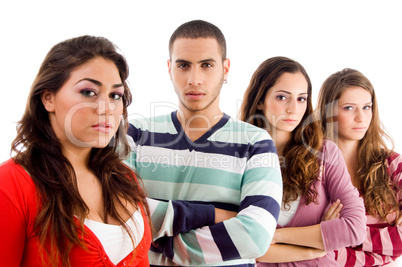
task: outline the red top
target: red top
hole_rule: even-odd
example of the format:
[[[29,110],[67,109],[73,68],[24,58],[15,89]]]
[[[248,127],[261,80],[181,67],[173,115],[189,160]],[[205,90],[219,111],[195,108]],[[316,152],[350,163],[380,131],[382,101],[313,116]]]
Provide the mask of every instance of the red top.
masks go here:
[[[26,266],[33,267],[45,266],[42,261],[39,255],[39,247],[37,238],[35,237],[34,226],[38,203],[36,187],[31,177],[22,167],[10,159],[0,165],[0,266],[5,266],[9,267],[18,266]],[[115,265],[111,262],[98,238],[93,234],[91,230],[84,225],[85,232],[83,241],[87,248],[87,251],[78,246],[74,246],[71,251],[69,256],[71,266],[89,266],[93,267],[104,266],[110,267],[114,266],[149,266],[148,258],[147,254],[150,247],[151,239],[150,227],[144,214],[146,214],[141,206],[142,215],[145,223],[144,227],[145,229],[143,238],[137,248],[134,259],[131,253],[117,265]]]

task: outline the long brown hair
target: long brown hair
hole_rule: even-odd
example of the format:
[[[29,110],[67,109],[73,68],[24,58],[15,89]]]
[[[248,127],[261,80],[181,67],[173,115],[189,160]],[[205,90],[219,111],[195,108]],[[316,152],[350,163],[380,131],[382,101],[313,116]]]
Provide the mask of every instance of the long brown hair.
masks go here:
[[[299,194],[305,195],[307,199],[307,205],[311,202],[316,203],[317,191],[312,185],[317,178],[319,169],[319,163],[317,158],[322,145],[323,136],[318,123],[313,119],[312,94],[312,85],[309,77],[303,66],[299,63],[291,59],[284,57],[274,57],[264,61],[257,69],[252,76],[250,83],[244,95],[242,105],[240,109],[240,119],[244,121],[269,131],[272,127],[264,115],[263,111],[257,107],[264,102],[267,93],[278,81],[282,74],[287,73],[301,73],[305,78],[308,84],[308,89],[307,108],[301,122],[292,133],[292,137],[285,146],[283,154],[284,160],[284,164],[281,169],[283,181],[283,202],[287,204],[292,201],[296,200]]]
[[[371,94],[372,108],[372,118],[368,129],[365,135],[359,142],[357,151],[358,159],[358,169],[356,175],[357,187],[364,199],[366,210],[369,214],[376,215],[385,220],[387,215],[395,210],[399,214],[398,202],[394,190],[396,185],[390,184],[390,178],[387,172],[387,158],[391,155],[394,145],[392,139],[385,131],[379,117],[378,104],[373,85],[361,72],[353,69],[347,68],[330,75],[324,82],[319,93],[317,108],[320,114],[322,128],[326,137],[336,142],[337,137],[336,118],[338,106],[338,101],[344,91],[351,87],[360,87],[367,91]],[[388,149],[384,139],[387,139],[392,146],[392,149]]]
[[[122,163],[121,156],[126,156],[131,151],[125,137],[127,114],[127,106],[131,103],[132,97],[126,82],[129,72],[126,60],[117,50],[115,45],[104,37],[82,36],[58,43],[47,54],[32,85],[24,114],[17,127],[17,136],[12,144],[12,150],[16,153],[14,160],[25,168],[32,178],[38,191],[39,203],[38,211],[35,221],[36,234],[41,246],[48,254],[51,263],[56,267],[61,259],[62,266],[70,266],[69,259],[69,253],[74,244],[85,248],[79,229],[83,231],[83,220],[90,211],[79,193],[74,169],[66,157],[62,153],[61,145],[50,123],[48,113],[43,104],[41,97],[46,90],[55,94],[69,78],[72,71],[94,58],[99,57],[110,60],[116,65],[122,82],[124,86],[123,107],[123,118],[112,143],[104,148],[93,148],[91,152],[89,166],[101,183],[106,214],[119,221],[126,231],[132,236],[116,207],[122,207],[128,213],[121,198],[138,208],[144,206],[148,216],[149,210],[143,194],[135,177],[130,169]],[[74,221],[75,214],[81,221],[80,229]],[[119,144],[118,152],[116,144]]]

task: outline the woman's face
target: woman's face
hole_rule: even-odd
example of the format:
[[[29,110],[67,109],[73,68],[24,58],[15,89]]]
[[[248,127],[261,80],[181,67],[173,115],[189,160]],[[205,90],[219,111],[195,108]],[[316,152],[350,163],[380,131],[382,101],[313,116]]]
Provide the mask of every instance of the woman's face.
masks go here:
[[[89,61],[71,72],[70,77],[56,94],[49,92],[45,92],[42,96],[42,101],[49,114],[51,125],[58,138],[61,142],[63,146],[70,146],[90,148],[95,147],[101,148],[107,146],[118,129],[123,111],[123,103],[122,98],[124,94],[124,87],[119,75],[118,69],[112,61],[98,57]]]
[[[271,135],[276,135],[284,133],[289,134],[299,125],[307,109],[308,88],[308,84],[302,73],[298,72],[299,73],[283,73],[279,78],[276,84],[269,89],[264,100],[264,103],[259,106],[268,121],[274,128],[269,130]]]
[[[370,125],[372,117],[372,97],[370,93],[366,90],[360,87],[353,86],[346,89],[342,94],[338,101],[338,113],[337,117],[338,127],[338,141],[357,141],[362,139],[367,131]]]

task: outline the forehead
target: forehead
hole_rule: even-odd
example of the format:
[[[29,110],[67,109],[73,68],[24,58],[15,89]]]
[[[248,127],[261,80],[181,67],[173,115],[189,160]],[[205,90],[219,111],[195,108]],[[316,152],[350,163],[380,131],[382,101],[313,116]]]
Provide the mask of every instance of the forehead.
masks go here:
[[[272,88],[273,89],[272,91],[284,90],[294,94],[307,93],[308,89],[308,84],[303,74],[299,72],[294,73],[284,72],[278,79],[276,83]]]
[[[185,38],[177,38],[173,44],[172,48],[171,57],[173,61],[179,59],[191,61],[195,61],[207,59],[213,59],[217,60],[222,58],[219,46],[217,40],[213,38],[199,38],[195,39]]]
[[[371,93],[365,89],[361,87],[355,86],[351,87],[349,87],[343,91],[339,99],[339,102],[358,103],[366,103],[371,102],[371,97],[372,99]]]

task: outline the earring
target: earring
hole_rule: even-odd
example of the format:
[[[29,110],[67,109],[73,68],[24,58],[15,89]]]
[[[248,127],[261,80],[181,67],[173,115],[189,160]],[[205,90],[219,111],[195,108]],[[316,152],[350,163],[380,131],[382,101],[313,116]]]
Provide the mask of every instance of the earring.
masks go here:
[[[223,80],[225,81],[222,83],[227,84],[227,80]]]

